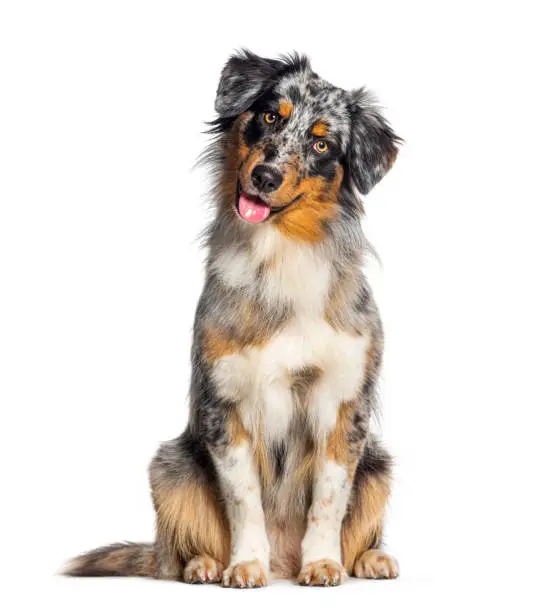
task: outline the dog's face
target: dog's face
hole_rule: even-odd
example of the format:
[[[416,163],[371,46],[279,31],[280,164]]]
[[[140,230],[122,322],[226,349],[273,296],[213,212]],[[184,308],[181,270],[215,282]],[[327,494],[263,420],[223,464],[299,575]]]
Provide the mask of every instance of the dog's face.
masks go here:
[[[313,73],[307,60],[296,56],[282,60],[270,60],[245,52],[230,59],[223,71],[217,94],[216,107],[221,121],[228,126],[229,136],[226,142],[226,180],[234,208],[241,219],[251,224],[270,222],[292,237],[312,241],[322,237],[324,223],[335,216],[341,204],[340,192],[345,191],[367,193],[389,169],[396,155],[398,139],[378,111],[369,95],[363,90],[349,92],[331,85]]]

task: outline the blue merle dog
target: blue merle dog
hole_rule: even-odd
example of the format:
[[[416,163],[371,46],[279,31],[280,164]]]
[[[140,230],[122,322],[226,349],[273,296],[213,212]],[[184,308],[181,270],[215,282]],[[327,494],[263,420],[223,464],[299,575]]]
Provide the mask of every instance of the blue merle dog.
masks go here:
[[[155,543],[147,545],[125,543],[94,550],[71,561],[64,573],[77,576],[136,575],[198,583],[219,582],[226,587],[259,587],[267,584],[271,575],[293,578],[301,585],[339,585],[347,575],[363,578],[394,578],[399,574],[397,560],[380,550],[385,508],[390,490],[391,459],[370,430],[383,347],[383,335],[378,311],[361,268],[367,247],[360,225],[363,209],[360,196],[367,194],[392,166],[400,141],[383,117],[372,96],[364,89],[345,91],[320,78],[303,55],[268,60],[244,50],[230,58],[222,72],[215,103],[218,116],[212,124],[213,141],[202,158],[212,166],[216,212],[206,234],[208,251],[205,285],[195,315],[189,424],[179,437],[162,445],[150,465],[150,480],[157,519]]]

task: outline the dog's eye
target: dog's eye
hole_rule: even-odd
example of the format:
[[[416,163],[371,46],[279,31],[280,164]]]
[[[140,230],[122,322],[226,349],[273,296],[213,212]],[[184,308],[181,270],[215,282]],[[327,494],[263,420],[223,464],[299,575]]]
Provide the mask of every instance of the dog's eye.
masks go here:
[[[320,141],[315,142],[313,146],[313,149],[319,153],[323,153],[327,151],[328,149],[328,144],[323,140],[318,140]]]
[[[273,112],[269,111],[271,112],[266,112],[264,115],[264,121],[268,124],[272,124],[276,122],[277,118],[277,114]]]

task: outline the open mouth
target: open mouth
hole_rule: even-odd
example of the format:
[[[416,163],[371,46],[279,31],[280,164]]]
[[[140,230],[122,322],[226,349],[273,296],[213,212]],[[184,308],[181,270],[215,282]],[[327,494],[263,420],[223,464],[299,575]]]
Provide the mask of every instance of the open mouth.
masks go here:
[[[236,210],[241,218],[248,223],[256,224],[264,221],[271,215],[272,207],[257,196],[249,195],[239,189],[236,204]]]
[[[254,195],[250,195],[243,191],[240,184],[238,183],[236,202],[235,207],[236,211],[241,218],[248,223],[255,224],[263,222],[270,216],[281,212],[301,197],[301,193],[286,205],[281,207],[272,207],[258,196]]]

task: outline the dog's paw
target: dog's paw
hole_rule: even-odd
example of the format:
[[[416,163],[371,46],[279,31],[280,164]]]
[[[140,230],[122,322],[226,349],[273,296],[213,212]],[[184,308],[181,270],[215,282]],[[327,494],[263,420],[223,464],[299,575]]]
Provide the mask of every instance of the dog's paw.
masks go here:
[[[371,549],[362,554],[355,563],[353,570],[353,575],[359,578],[380,579],[393,579],[399,577],[399,565],[395,558],[379,550]]]
[[[194,557],[186,566],[184,572],[184,581],[188,583],[197,584],[205,584],[218,582],[221,580],[223,573],[223,565],[209,556],[203,555]]]
[[[241,588],[256,588],[268,585],[268,579],[267,572],[262,563],[256,559],[252,561],[242,562],[229,566],[223,574],[222,582],[222,586],[226,587]]]
[[[345,573],[341,565],[334,561],[325,559],[314,562],[307,563],[302,569],[298,576],[297,581],[300,585],[307,586],[337,586],[343,582]]]

